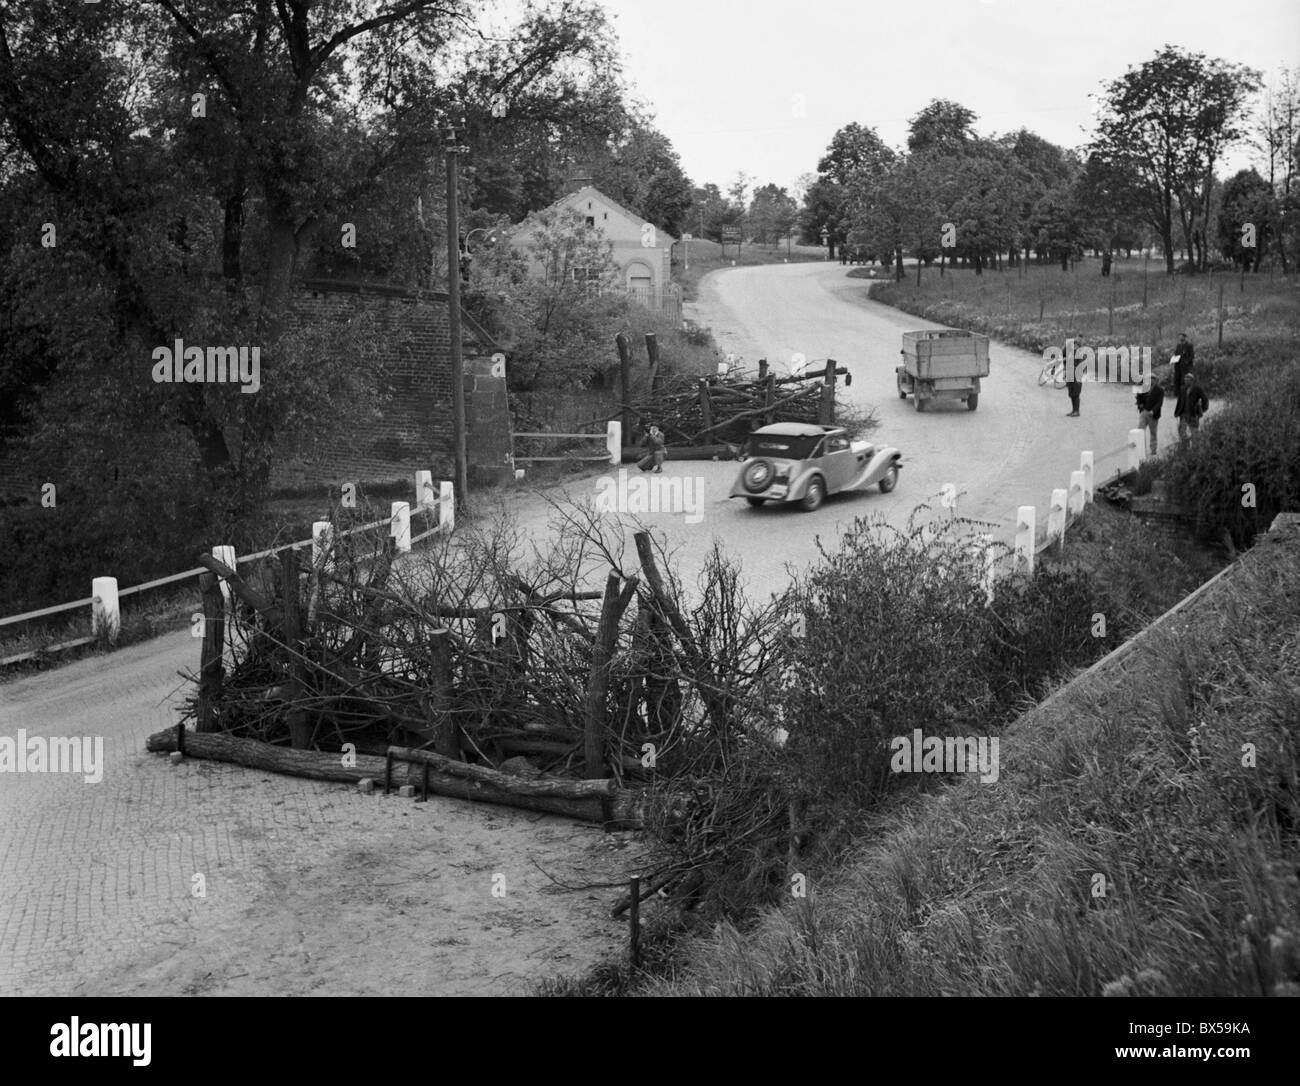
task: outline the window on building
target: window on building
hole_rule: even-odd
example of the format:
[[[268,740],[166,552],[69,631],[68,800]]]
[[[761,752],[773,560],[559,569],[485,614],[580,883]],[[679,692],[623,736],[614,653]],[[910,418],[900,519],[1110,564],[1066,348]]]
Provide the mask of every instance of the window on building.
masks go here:
[[[588,227],[594,227],[595,223],[594,216],[587,216],[585,221]]]
[[[572,281],[583,286],[588,293],[600,293],[600,275],[597,269],[585,267],[575,267],[570,269],[570,275]]]

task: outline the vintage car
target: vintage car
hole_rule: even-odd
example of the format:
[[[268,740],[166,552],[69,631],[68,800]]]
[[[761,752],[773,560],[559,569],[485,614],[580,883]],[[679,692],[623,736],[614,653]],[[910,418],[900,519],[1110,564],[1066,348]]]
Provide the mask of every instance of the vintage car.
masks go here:
[[[750,435],[741,453],[742,464],[729,496],[744,498],[752,507],[768,502],[798,502],[805,512],[818,509],[827,495],[843,491],[865,489],[877,484],[884,493],[895,489],[902,454],[892,446],[879,448],[867,441],[852,441],[843,428],[797,423],[779,423],[760,428]]]

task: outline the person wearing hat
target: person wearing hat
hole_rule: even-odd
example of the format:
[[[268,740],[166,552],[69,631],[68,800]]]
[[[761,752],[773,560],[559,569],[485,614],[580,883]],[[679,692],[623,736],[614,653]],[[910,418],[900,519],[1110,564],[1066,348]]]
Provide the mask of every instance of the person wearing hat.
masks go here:
[[[1155,456],[1158,450],[1158,424],[1161,414],[1164,397],[1164,391],[1157,377],[1150,373],[1144,390],[1136,394],[1136,404],[1139,411],[1139,428],[1148,431],[1150,435],[1150,455]]]
[[[1175,415],[1178,420],[1178,430],[1180,441],[1186,440],[1190,432],[1198,431],[1199,423],[1209,406],[1208,398],[1196,379],[1192,370],[1186,370],[1183,375],[1184,384],[1182,392],[1178,396],[1175,411]]]

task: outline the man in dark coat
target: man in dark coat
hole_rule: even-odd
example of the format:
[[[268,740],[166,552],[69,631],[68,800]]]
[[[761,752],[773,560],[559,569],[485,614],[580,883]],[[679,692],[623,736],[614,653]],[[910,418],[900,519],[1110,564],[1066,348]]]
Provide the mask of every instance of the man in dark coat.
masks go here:
[[[1161,414],[1164,397],[1164,391],[1158,379],[1152,376],[1147,390],[1137,393],[1136,402],[1139,412],[1139,428],[1150,432],[1150,455],[1155,456],[1158,450],[1158,424]]]
[[[1189,434],[1198,431],[1200,420],[1209,407],[1208,397],[1197,381],[1193,372],[1189,370],[1184,372],[1184,385],[1182,393],[1178,397],[1175,412],[1178,423],[1178,430],[1180,441],[1186,440]]]
[[[1080,398],[1082,383],[1078,378],[1078,373],[1072,373],[1069,375],[1075,379],[1067,381],[1065,386],[1070,399],[1072,410],[1068,413],[1066,417],[1079,417]]]
[[[1173,390],[1176,398],[1182,394],[1185,377],[1193,369],[1194,359],[1194,348],[1186,332],[1181,332],[1173,354]]]

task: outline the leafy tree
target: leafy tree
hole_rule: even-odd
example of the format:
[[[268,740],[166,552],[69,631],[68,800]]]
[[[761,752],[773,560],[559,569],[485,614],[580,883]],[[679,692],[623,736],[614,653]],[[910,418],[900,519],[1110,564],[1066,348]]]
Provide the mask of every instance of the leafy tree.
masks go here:
[[[1248,269],[1258,271],[1265,252],[1273,237],[1277,216],[1277,201],[1269,184],[1253,169],[1240,171],[1228,180],[1223,187],[1218,223],[1218,245],[1224,256]],[[1244,245],[1245,240],[1253,240],[1253,246]]]
[[[768,184],[755,190],[747,217],[755,238],[762,244],[774,244],[790,234],[798,215],[798,207],[786,190],[774,184]]]
[[[1207,257],[1205,242],[1214,166],[1224,151],[1243,136],[1246,98],[1258,86],[1259,74],[1249,68],[1166,45],[1154,58],[1104,86],[1098,130],[1090,149],[1101,156],[1116,170],[1128,171],[1138,184],[1143,213],[1162,239],[1168,273],[1174,272],[1173,224],[1178,220],[1189,252],[1196,252],[1196,264],[1203,268]]]
[[[916,115],[909,120],[908,150],[914,153],[927,152],[960,155],[968,151],[974,138],[972,127],[977,114],[958,103],[945,99],[934,99]]]

